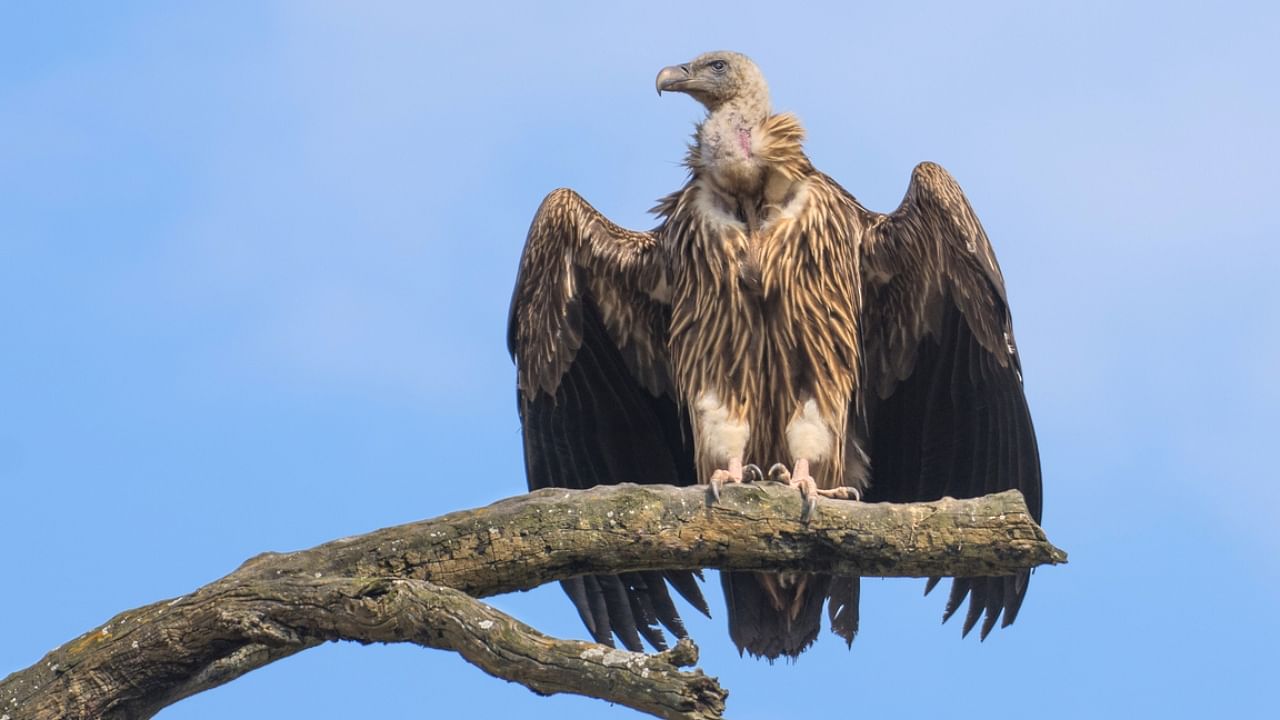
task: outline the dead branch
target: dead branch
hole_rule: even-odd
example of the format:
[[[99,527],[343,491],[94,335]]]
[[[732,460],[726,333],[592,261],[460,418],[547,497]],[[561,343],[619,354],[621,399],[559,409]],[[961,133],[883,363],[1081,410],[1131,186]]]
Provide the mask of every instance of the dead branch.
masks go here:
[[[705,489],[624,485],[580,491],[544,490],[476,509],[331,542],[303,552],[259,554],[228,576],[183,597],[128,611],[53,651],[35,665],[0,681],[0,720],[35,718],[146,718],[178,700],[325,641],[406,642],[456,651],[492,675],[523,684],[539,693],[571,692],[604,699],[666,718],[719,718],[726,693],[712,677],[678,668],[696,664],[696,649],[688,641],[653,657],[592,644],[552,639],[474,599],[586,573],[709,567],[742,570],[796,570],[872,576],[1001,575],[1066,559],[1031,519],[1020,494],[1014,491],[973,499],[897,505],[822,500],[807,522],[802,522],[799,494],[782,486],[763,484],[727,487],[719,503],[709,506]]]

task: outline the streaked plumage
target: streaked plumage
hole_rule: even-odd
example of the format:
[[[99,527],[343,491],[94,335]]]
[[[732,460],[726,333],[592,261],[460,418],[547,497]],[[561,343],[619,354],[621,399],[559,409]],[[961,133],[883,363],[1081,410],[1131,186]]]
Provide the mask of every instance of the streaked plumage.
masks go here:
[[[658,88],[689,93],[709,109],[688,152],[689,182],[654,208],[662,222],[651,232],[628,231],[608,221],[572,190],[560,189],[547,196],[532,222],[512,302],[509,343],[518,368],[518,397],[530,487],[587,487],[602,483],[704,483],[735,460],[767,465],[805,461],[818,488],[856,487],[868,501],[904,501],[973,496],[1009,488],[1021,488],[1037,521],[1041,515],[1039,463],[1002,281],[990,244],[958,185],[941,167],[926,162],[915,169],[904,203],[889,216],[870,211],[810,163],[802,148],[803,130],[793,115],[771,113],[765,82],[749,58],[719,51],[662,71]],[[825,600],[834,631],[851,642],[857,628],[858,578],[722,572],[731,635],[740,649],[770,658],[801,653],[816,637]],[[640,635],[662,648],[660,623],[679,636],[685,632],[665,587],[668,581],[704,613],[707,608],[690,573],[634,573],[615,577],[579,577],[563,583],[595,639],[640,649]],[[946,616],[970,596],[965,633],[985,614],[983,637],[1000,617],[1011,624],[1027,589],[1025,576],[955,580]]]

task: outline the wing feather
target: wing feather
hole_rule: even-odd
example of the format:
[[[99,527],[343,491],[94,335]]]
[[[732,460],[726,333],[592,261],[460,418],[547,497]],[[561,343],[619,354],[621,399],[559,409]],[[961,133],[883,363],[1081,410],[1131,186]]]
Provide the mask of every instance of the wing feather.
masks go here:
[[[861,253],[864,294],[862,325],[864,375],[860,390],[872,451],[870,501],[911,501],[953,497],[972,497],[1007,489],[1020,489],[1036,522],[1041,520],[1041,477],[1033,427],[1023,391],[1021,373],[1002,275],[985,232],[960,188],[944,169],[929,162],[917,166],[904,201],[894,214],[871,216]],[[1002,615],[1006,626],[1016,617],[1026,590],[1028,573],[1008,578],[954,578],[944,613],[944,622],[970,600],[962,630],[966,634],[982,620],[980,634],[984,639]],[[934,577],[926,587],[926,594],[938,581]]]
[[[682,440],[689,436],[669,390],[665,334],[669,312],[648,292],[662,280],[663,267],[655,234],[629,231],[610,222],[571,190],[556,190],[545,199],[531,226],[512,299],[507,343],[518,368],[517,398],[523,433],[529,488],[558,487],[577,489],[621,482],[695,484],[692,450]],[[615,635],[629,650],[642,650],[641,637],[658,650],[667,647],[660,625],[681,638],[687,633],[665,585],[669,582],[701,612],[708,612],[693,572],[675,571],[572,578],[561,583],[595,641],[611,645]]]

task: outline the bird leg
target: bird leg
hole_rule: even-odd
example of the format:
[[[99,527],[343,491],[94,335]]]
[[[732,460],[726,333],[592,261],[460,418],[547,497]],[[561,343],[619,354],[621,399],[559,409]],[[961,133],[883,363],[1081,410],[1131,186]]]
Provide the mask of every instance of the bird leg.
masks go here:
[[[712,502],[719,502],[721,491],[726,483],[761,482],[764,478],[763,474],[759,467],[753,464],[743,465],[741,457],[735,457],[729,461],[728,469],[718,469],[713,472],[709,480],[710,491]]]
[[[743,483],[743,465],[741,457],[735,457],[729,460],[728,469],[718,469],[713,472],[709,480],[711,498],[713,503],[720,501],[722,487],[727,483]]]
[[[769,471],[769,480],[785,484],[799,489],[805,505],[801,517],[802,521],[807,521],[816,507],[818,495],[826,498],[861,501],[861,493],[857,488],[845,486],[828,489],[818,488],[815,480],[809,472],[809,461],[805,458],[796,459],[794,471],[790,471],[781,463],[774,464]]]

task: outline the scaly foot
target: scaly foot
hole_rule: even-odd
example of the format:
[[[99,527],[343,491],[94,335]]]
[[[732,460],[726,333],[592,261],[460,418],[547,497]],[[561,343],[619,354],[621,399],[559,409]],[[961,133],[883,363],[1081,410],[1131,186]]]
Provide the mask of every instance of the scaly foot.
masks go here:
[[[799,489],[805,504],[801,519],[807,521],[816,507],[818,495],[826,498],[861,501],[861,492],[856,488],[844,486],[828,489],[817,488],[816,482],[810,473],[808,459],[801,458],[796,461],[794,472],[790,471],[781,463],[774,464],[769,471],[769,479]]]
[[[753,464],[744,465],[739,457],[731,460],[727,469],[719,469],[714,472],[709,480],[710,492],[712,503],[719,502],[722,489],[726,483],[761,482],[764,478],[763,474],[759,467]]]
[[[743,483],[743,467],[741,458],[732,458],[727,469],[718,469],[714,471],[709,480],[711,502],[716,503],[720,501],[722,487],[727,483]]]

